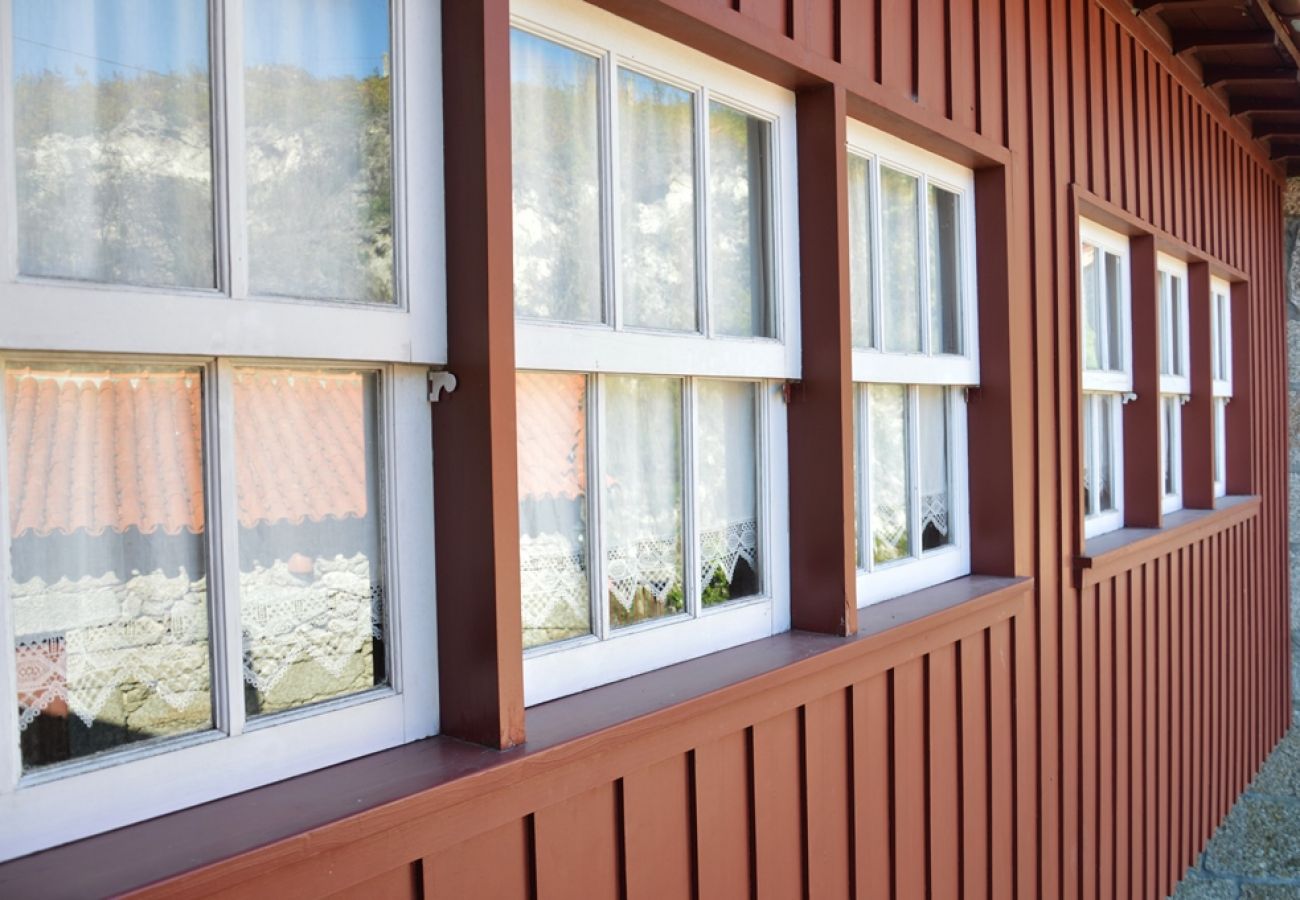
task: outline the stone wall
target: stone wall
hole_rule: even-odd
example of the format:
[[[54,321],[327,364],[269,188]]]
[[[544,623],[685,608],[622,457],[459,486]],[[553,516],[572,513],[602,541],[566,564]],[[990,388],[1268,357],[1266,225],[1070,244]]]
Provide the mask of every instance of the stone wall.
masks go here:
[[[1289,464],[1291,595],[1292,701],[1296,719],[1300,722],[1300,177],[1290,181],[1284,204],[1286,218],[1284,228],[1285,254],[1287,269],[1287,289],[1289,377],[1289,432],[1291,439]]]

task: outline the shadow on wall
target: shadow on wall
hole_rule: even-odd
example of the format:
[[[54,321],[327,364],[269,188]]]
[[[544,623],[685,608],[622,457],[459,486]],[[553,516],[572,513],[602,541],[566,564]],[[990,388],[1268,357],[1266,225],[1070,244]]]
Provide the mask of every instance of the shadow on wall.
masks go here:
[[[1284,247],[1287,272],[1289,415],[1290,449],[1289,456],[1290,557],[1291,561],[1291,629],[1293,718],[1300,722],[1300,178],[1293,178],[1289,183],[1285,201]]]

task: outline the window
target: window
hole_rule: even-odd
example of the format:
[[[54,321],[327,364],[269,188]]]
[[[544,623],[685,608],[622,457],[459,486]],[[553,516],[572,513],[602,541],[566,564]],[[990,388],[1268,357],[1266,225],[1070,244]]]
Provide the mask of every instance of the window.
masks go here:
[[[1187,265],[1181,261],[1160,253],[1157,260],[1157,276],[1159,281],[1160,363],[1159,388],[1160,392],[1162,507],[1163,512],[1172,512],[1182,508],[1182,406],[1190,397],[1191,387],[1190,370],[1189,311]]]
[[[1086,538],[1120,528],[1123,524],[1123,457],[1122,406],[1132,389],[1129,249],[1126,237],[1085,220],[1080,221],[1080,284],[1082,383],[1082,480]]]
[[[975,286],[973,252],[974,193],[972,172],[856,122],[850,122],[848,164],[851,315],[853,358],[859,605],[864,605],[964,575],[970,571],[965,388],[978,384]]]
[[[793,284],[793,205],[781,191],[793,182],[794,96],[592,8],[540,1],[516,4],[511,40],[518,433],[525,694],[531,704],[767,635],[789,627],[783,491],[785,414],[779,382],[798,373],[797,287]]]
[[[1211,278],[1211,352],[1214,459],[1214,496],[1224,496],[1227,492],[1227,455],[1226,408],[1233,395],[1232,371],[1231,292],[1229,283],[1218,278]]]
[[[435,147],[436,121],[407,122],[403,104],[437,97],[438,53],[403,54],[405,36],[436,47],[437,21],[423,4],[253,0],[231,5],[164,0],[0,0],[0,38],[5,62],[0,199],[0,433],[0,572],[0,691],[18,701],[0,725],[0,858],[19,855],[437,733],[436,671],[425,637],[435,631],[432,562],[394,548],[433,545],[428,365],[445,362],[440,260],[407,258],[404,245],[441,246],[438,159],[403,151],[407,139]]]

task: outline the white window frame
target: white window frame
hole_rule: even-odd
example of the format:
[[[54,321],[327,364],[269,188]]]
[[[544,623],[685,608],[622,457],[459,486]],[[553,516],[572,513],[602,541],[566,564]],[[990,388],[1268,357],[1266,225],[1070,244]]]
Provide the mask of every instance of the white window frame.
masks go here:
[[[1122,426],[1122,410],[1124,402],[1122,396],[1113,392],[1084,392],[1082,415],[1084,421],[1081,433],[1081,454],[1091,451],[1092,457],[1089,463],[1094,472],[1099,471],[1104,449],[1101,442],[1094,439],[1091,449],[1082,438],[1089,426],[1088,422],[1093,421],[1094,436],[1099,416],[1104,414],[1105,400],[1109,399],[1110,425],[1111,439],[1109,449],[1112,462],[1112,497],[1115,508],[1091,513],[1085,508],[1084,531],[1085,540],[1122,528],[1124,523],[1123,501],[1124,485]]]
[[[1232,314],[1231,285],[1224,279],[1215,276],[1211,278],[1211,310],[1212,397],[1213,411],[1215,477],[1214,482],[1214,496],[1221,497],[1227,495],[1227,460],[1226,407],[1233,397]]]
[[[243,126],[243,0],[208,0],[211,83],[215,286],[210,289],[158,288],[19,275],[14,131],[12,54],[6,53],[0,69],[0,229],[0,331],[4,346],[32,350],[296,358],[361,359],[384,362],[446,364],[440,5],[390,0],[394,211],[394,304],[376,304],[250,294],[246,246]],[[12,0],[0,0],[0,49],[13,47]],[[84,327],[68,330],[68,322],[84,323]]]
[[[388,364],[320,367],[375,370],[380,374],[379,423],[384,573],[388,616],[390,685],[250,721],[244,720],[234,433],[234,368],[241,366],[304,365],[302,360],[157,358],[96,355],[91,358],[50,354],[2,354],[0,366],[43,360],[201,365],[204,379],[205,549],[208,560],[210,640],[214,728],[192,735],[156,740],[22,773],[16,705],[11,703],[0,720],[0,861],[242,791],[437,733],[438,724],[436,642],[433,565],[432,472],[426,368]],[[0,670],[0,696],[16,697],[13,608],[9,601],[9,515],[0,517],[0,601],[0,645],[7,649]],[[0,471],[7,471],[6,442],[0,442]],[[8,509],[7,485],[0,483],[0,508]],[[418,553],[400,553],[401,546],[427,548]],[[5,410],[0,409],[0,434],[6,433]]]
[[[604,324],[577,324],[516,317],[516,364],[519,371],[583,373],[588,376],[589,417],[596,416],[595,440],[588,440],[589,471],[597,471],[603,406],[601,386],[604,375],[666,376],[686,379],[683,407],[683,556],[687,612],[618,629],[609,628],[599,516],[600,492],[593,479],[588,504],[588,549],[593,634],[527,649],[524,655],[525,704],[531,705],[790,630],[786,417],[781,382],[800,374],[800,339],[794,94],[597,8],[574,0],[511,0],[513,27],[594,56],[600,63],[602,198]],[[688,89],[695,95],[697,298],[698,333],[639,330],[621,326],[617,242],[617,74],[621,66]],[[706,133],[709,100],[713,99],[770,122],[771,132],[772,337],[750,338],[710,334],[708,303],[709,262]],[[692,541],[695,498],[693,379],[736,379],[757,384],[758,540],[762,593],[707,609],[699,601],[697,550]]]
[[[795,94],[587,4],[570,0],[511,0],[512,26],[594,57],[600,63],[602,247],[607,262],[603,274],[604,323],[576,324],[521,317],[516,319],[516,358],[519,369],[732,377],[799,378],[800,345]],[[619,183],[617,77],[621,67],[673,84],[693,93],[696,177],[696,294],[698,333],[625,328],[621,321],[621,278],[616,270],[619,251],[617,192]],[[711,99],[769,122],[771,129],[772,249],[771,319],[775,334],[771,337],[741,337],[711,334],[708,302],[711,254],[708,232],[708,112]]]
[[[163,289],[18,276],[11,55],[0,68],[0,368],[8,360],[50,360],[197,365],[204,370],[205,547],[209,559],[214,729],[203,733],[132,746],[22,773],[16,703],[0,715],[0,861],[235,793],[437,733],[436,622],[428,365],[446,364],[441,115],[441,29],[439,5],[390,0],[393,93],[395,305],[365,304],[316,299],[250,296],[238,229],[222,223],[240,220],[242,135],[242,0],[208,0],[212,81],[216,289]],[[233,369],[240,365],[362,369],[379,372],[383,543],[389,636],[389,686],[244,723],[241,717],[242,679],[234,473]],[[9,515],[0,516],[0,696],[17,696],[13,610],[9,600]],[[0,48],[12,47],[12,0],[0,0]],[[0,407],[0,510],[7,510],[5,421]]]
[[[1190,361],[1190,306],[1187,262],[1160,252],[1157,256],[1157,301],[1160,305],[1158,318],[1162,357],[1175,361],[1181,374],[1167,374],[1162,371],[1159,376],[1160,412],[1162,512],[1167,514],[1183,509],[1182,423],[1181,406],[1190,400],[1191,388]],[[1172,459],[1174,493],[1163,492],[1167,477],[1167,457]],[[1172,432],[1166,413],[1166,403],[1178,404],[1174,414]],[[1171,448],[1172,454],[1165,454],[1166,447]]]
[[[918,178],[921,351],[902,352],[852,347],[852,375],[857,432],[855,451],[859,476],[855,485],[858,551],[856,595],[859,608],[970,574],[970,553],[966,388],[979,384],[979,352],[974,171],[858,120],[846,122],[847,152],[868,162],[872,252],[872,333],[878,346],[882,339],[882,273],[883,245],[880,176],[881,165]],[[907,440],[909,456],[909,545],[911,557],[877,565],[872,554],[870,511],[870,405],[867,384],[903,385],[907,390]],[[961,355],[931,351],[929,197],[930,184],[957,195],[959,204],[959,280],[961,295],[959,318]],[[931,551],[922,551],[920,515],[918,385],[945,387],[949,436],[949,544]]]
[[[1123,367],[1120,371],[1089,369],[1083,364],[1086,359],[1082,265],[1081,258],[1076,273],[1077,315],[1081,377],[1080,456],[1088,451],[1083,435],[1096,410],[1090,406],[1094,394],[1115,395],[1116,401],[1111,404],[1111,447],[1114,509],[1090,513],[1084,509],[1084,538],[1088,539],[1122,528],[1124,523],[1123,420],[1122,407],[1132,396],[1132,315],[1130,242],[1127,236],[1081,217],[1078,224],[1080,245],[1086,243],[1118,258],[1120,262],[1118,307],[1121,317],[1119,333],[1121,342],[1120,356]],[[1101,297],[1101,358],[1109,359],[1110,311],[1109,298]],[[1101,457],[1101,446],[1094,440],[1092,466],[1097,472]],[[1081,467],[1079,474],[1081,498],[1083,472]]]
[[[848,152],[868,161],[871,186],[872,294],[872,333],[877,344],[882,340],[882,275],[883,241],[881,217],[880,165],[919,178],[918,228],[921,238],[920,291],[921,351],[908,353],[854,347],[852,351],[852,381],[859,382],[894,383],[973,386],[979,383],[979,348],[975,242],[975,203],[974,172],[948,159],[915,146],[860,121],[847,120]],[[962,308],[959,317],[962,354],[956,355],[930,351],[928,187],[932,185],[958,195],[960,220],[959,257]]]
[[[971,567],[969,524],[969,461],[965,388],[944,385],[948,428],[949,543],[928,552],[922,549],[919,418],[919,385],[907,385],[906,442],[908,450],[909,558],[877,564],[874,559],[870,517],[871,472],[870,459],[870,402],[867,384],[855,385],[854,398],[857,432],[855,465],[857,469],[858,560],[856,582],[857,604],[861,608],[969,574]]]

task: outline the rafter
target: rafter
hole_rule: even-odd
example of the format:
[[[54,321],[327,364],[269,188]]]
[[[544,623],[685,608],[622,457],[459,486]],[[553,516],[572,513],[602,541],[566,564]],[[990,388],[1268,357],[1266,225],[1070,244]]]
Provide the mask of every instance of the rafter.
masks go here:
[[[1235,116],[1251,113],[1265,113],[1282,115],[1288,117],[1295,116],[1300,118],[1300,99],[1279,97],[1239,96],[1229,98],[1230,113]]]
[[[1212,87],[1230,84],[1293,84],[1300,83],[1300,70],[1295,68],[1230,65],[1206,65],[1203,69],[1203,81],[1207,87]]]
[[[1274,46],[1278,41],[1278,35],[1272,30],[1255,30],[1229,31],[1209,29],[1179,29],[1171,32],[1172,50],[1176,55],[1199,49],[1245,49]]]
[[[1249,5],[1249,0],[1129,0],[1134,12],[1140,15],[1146,12],[1159,12],[1173,10],[1187,10],[1218,7],[1243,8]]]
[[[1300,70],[1300,48],[1296,43],[1288,23],[1282,21],[1268,0],[1255,0],[1256,8],[1263,18],[1267,21],[1277,38],[1279,46],[1290,59],[1295,66]]]

